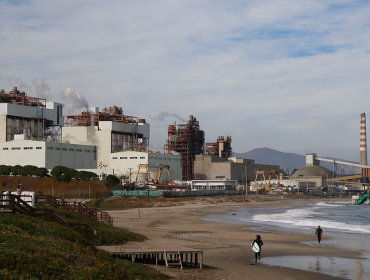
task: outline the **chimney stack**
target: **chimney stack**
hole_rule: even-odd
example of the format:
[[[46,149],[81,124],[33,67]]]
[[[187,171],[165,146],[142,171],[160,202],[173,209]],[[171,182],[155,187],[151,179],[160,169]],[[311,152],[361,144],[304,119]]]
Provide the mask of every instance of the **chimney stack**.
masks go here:
[[[366,129],[366,114],[364,113],[361,114],[360,125],[360,164],[363,165],[367,165],[367,148]]]

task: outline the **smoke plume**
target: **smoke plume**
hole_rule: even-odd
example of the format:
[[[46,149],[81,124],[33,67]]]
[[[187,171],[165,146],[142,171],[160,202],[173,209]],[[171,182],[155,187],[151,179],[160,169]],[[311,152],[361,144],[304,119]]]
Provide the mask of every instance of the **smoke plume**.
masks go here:
[[[158,121],[163,121],[167,118],[175,117],[176,118],[182,122],[186,122],[187,121],[183,119],[183,118],[176,114],[174,113],[162,112],[158,114],[159,115],[155,117],[152,119],[160,120]]]
[[[36,79],[32,81],[36,95],[36,96],[41,98],[45,98],[49,97],[50,88],[48,84],[42,79]]]
[[[87,110],[89,106],[86,98],[78,93],[78,92],[70,88],[66,88],[61,94],[62,101],[64,104],[64,109],[67,114],[75,113],[77,110],[81,109],[85,109]]]

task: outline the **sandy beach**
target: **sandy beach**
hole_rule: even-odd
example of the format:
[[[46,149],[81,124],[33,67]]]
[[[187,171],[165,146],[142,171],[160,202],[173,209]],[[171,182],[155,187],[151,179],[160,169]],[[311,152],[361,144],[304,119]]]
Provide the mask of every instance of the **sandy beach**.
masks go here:
[[[187,268],[182,270],[176,267],[170,269],[163,266],[154,267],[164,273],[172,276],[176,279],[265,279],[337,279],[339,278],[319,273],[266,265],[263,261],[263,257],[271,257],[285,255],[312,255],[344,257],[357,257],[358,252],[330,247],[309,246],[302,243],[304,241],[310,241],[316,238],[312,235],[285,234],[276,232],[258,232],[262,237],[264,244],[260,263],[255,264],[249,243],[255,238],[257,233],[245,225],[230,224],[207,221],[201,218],[209,214],[226,213],[238,208],[281,206],[293,205],[298,203],[302,203],[303,199],[287,199],[272,201],[265,201],[251,197],[249,201],[232,202],[225,198],[217,198],[197,199],[179,203],[169,207],[159,207],[109,211],[114,220],[114,226],[126,228],[132,231],[140,233],[148,237],[147,241],[140,243],[128,243],[120,246],[104,247],[104,249],[115,251],[133,249],[171,249],[178,250],[182,248],[204,250],[204,269]]]

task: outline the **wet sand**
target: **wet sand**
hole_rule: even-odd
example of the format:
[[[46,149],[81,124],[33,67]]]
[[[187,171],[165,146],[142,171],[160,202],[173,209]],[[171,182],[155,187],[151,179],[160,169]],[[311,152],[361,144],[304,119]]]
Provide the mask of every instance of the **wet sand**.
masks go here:
[[[204,254],[204,269],[191,269],[167,268],[163,266],[154,267],[164,273],[172,276],[176,279],[213,279],[217,280],[226,279],[282,279],[286,280],[293,279],[337,279],[339,278],[319,273],[268,265],[264,264],[263,258],[287,255],[348,257],[353,258],[358,257],[358,252],[330,247],[309,246],[301,242],[315,240],[315,236],[291,234],[284,234],[276,232],[258,232],[262,237],[264,244],[260,262],[256,264],[249,244],[255,237],[257,233],[245,225],[218,223],[204,220],[201,218],[209,214],[226,213],[236,208],[283,206],[285,207],[290,204],[294,205],[303,201],[291,199],[274,201],[229,202],[209,199],[210,200],[201,200],[187,201],[175,206],[134,209],[114,211],[109,211],[114,220],[114,226],[126,228],[132,231],[140,233],[148,237],[147,241],[140,243],[132,242],[120,246],[104,247],[104,249],[116,251],[134,249],[158,249],[177,250],[183,248],[203,250]]]

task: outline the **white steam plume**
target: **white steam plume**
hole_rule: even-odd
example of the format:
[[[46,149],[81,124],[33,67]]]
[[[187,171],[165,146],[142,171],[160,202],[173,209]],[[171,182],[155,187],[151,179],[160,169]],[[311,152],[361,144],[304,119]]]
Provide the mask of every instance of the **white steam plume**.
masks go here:
[[[74,113],[79,109],[85,108],[87,110],[89,105],[87,99],[76,91],[70,88],[66,88],[61,94],[61,96],[63,100],[65,113],[69,114]]]
[[[49,85],[44,81],[46,80],[40,79],[36,79],[32,81],[34,88],[36,96],[36,97],[45,98],[49,97],[50,89]]]

